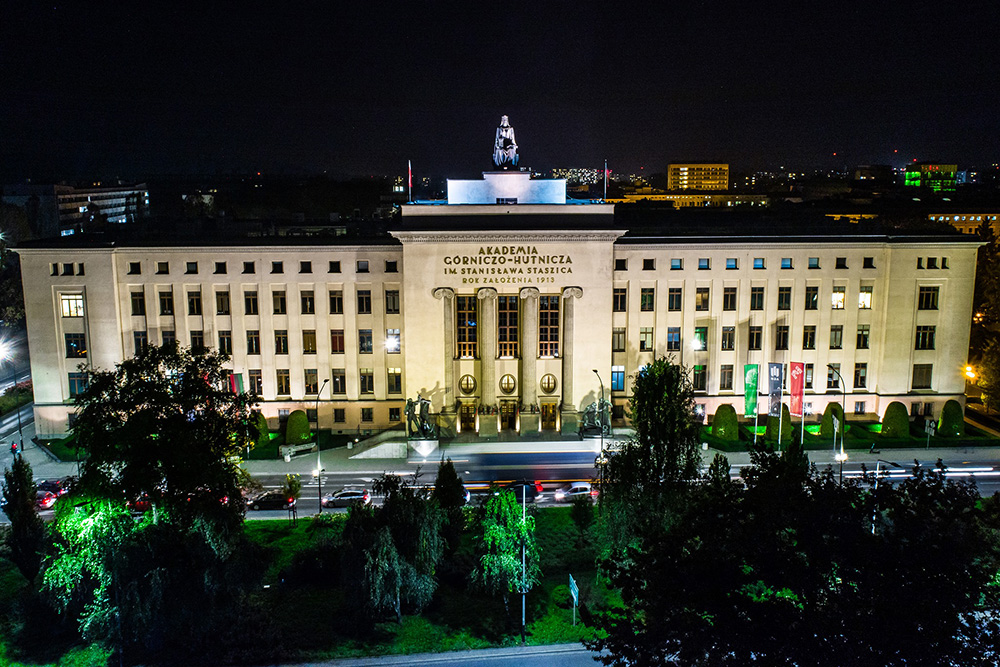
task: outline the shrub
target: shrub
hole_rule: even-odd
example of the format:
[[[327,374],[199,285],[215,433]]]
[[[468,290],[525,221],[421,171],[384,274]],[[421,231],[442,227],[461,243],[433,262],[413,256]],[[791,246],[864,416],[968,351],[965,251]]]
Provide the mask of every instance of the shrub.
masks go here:
[[[255,446],[263,446],[269,443],[270,437],[270,432],[267,420],[260,411],[255,411],[251,417],[251,422],[256,430],[257,434],[255,441]]]
[[[285,441],[286,445],[295,445],[310,442],[312,439],[307,414],[302,410],[294,410],[288,417],[285,429]]]
[[[820,434],[822,438],[832,439],[834,436],[833,418],[835,415],[840,425],[840,432],[838,432],[838,438],[846,429],[843,408],[840,403],[834,402],[830,402],[827,406],[822,417],[821,423]]]
[[[568,585],[564,584],[561,584],[554,587],[550,595],[551,602],[560,608],[567,609],[572,606],[572,599]]]
[[[791,440],[793,429],[790,413],[787,405],[782,404],[781,433],[781,442],[785,443]],[[777,440],[779,425],[779,418],[768,416],[765,433],[765,439],[772,441]]]
[[[909,436],[909,419],[906,407],[902,402],[894,401],[888,405],[882,419],[882,425],[881,436],[891,438],[901,438]]]
[[[739,438],[739,427],[737,415],[735,408],[730,404],[723,404],[716,410],[711,427],[711,431],[712,435],[724,441],[731,442],[737,442]]]
[[[959,402],[955,400],[949,400],[945,404],[942,410],[938,425],[937,434],[947,437],[956,437],[964,435],[964,417],[963,410]]]

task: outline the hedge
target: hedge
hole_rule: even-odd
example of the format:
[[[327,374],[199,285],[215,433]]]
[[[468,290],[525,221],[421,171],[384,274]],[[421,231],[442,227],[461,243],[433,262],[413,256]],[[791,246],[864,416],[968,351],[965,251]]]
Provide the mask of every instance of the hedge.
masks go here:
[[[790,441],[792,436],[793,427],[789,409],[787,405],[782,404],[781,433],[781,443],[786,443]],[[779,418],[768,415],[764,438],[770,441],[776,441],[779,427]]]
[[[255,446],[263,446],[269,443],[270,437],[270,431],[266,417],[259,411],[255,411],[251,416],[251,425],[256,431]]]
[[[728,442],[737,442],[739,438],[739,425],[736,410],[731,404],[724,404],[719,406],[714,415],[710,433],[721,440]]]
[[[905,438],[909,437],[909,417],[906,407],[903,403],[896,401],[892,401],[887,407],[883,416],[882,425],[881,436],[889,438]]]
[[[834,436],[833,418],[835,415],[840,425],[840,432],[838,436],[845,432],[846,426],[843,408],[840,403],[834,402],[830,402],[827,406],[822,417],[820,432],[821,437],[825,439],[832,439]]]
[[[939,421],[937,430],[937,434],[946,437],[956,437],[964,435],[964,416],[962,407],[958,401],[953,399],[946,402],[942,410]]]
[[[285,445],[296,445],[311,442],[313,437],[310,430],[308,418],[305,411],[301,410],[295,410],[289,414],[286,424],[285,431]]]

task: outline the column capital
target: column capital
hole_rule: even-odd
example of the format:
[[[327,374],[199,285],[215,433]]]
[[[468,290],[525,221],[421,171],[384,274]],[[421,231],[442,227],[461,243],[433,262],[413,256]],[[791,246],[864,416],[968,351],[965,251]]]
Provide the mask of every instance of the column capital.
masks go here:
[[[449,299],[454,298],[455,294],[454,289],[447,287],[440,287],[432,289],[432,295],[437,299],[442,299],[447,298]]]
[[[525,300],[533,298],[537,298],[540,294],[539,290],[534,287],[525,287],[520,290],[519,295],[521,299]]]
[[[562,293],[562,298],[566,299],[575,298],[580,299],[583,295],[583,291],[581,287],[575,286],[565,287]]]
[[[498,296],[497,289],[489,287],[485,287],[477,290],[476,296],[480,300],[492,299]]]

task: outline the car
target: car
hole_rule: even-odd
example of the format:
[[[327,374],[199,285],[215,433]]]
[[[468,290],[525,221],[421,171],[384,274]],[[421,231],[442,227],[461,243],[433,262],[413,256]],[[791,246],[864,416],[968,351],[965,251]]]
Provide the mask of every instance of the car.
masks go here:
[[[371,498],[367,489],[352,488],[348,487],[334,493],[325,495],[322,499],[322,506],[335,508],[344,507],[349,507],[354,504],[359,504],[366,505],[371,503]]]
[[[148,494],[144,493],[126,504],[129,511],[136,514],[140,514],[144,513],[152,507],[151,500]]]
[[[59,496],[49,491],[39,490],[36,493],[36,507],[41,510],[48,510],[52,508]]]
[[[542,485],[538,481],[522,480],[515,480],[507,484],[505,488],[514,492],[518,502],[535,502],[542,499],[543,491]]]
[[[51,480],[42,480],[36,484],[37,489],[47,491],[53,493],[58,497],[68,493],[72,484],[77,479],[73,477],[66,477],[66,478]]]
[[[571,502],[577,498],[582,497],[591,499],[597,496],[597,489],[593,488],[589,482],[573,482],[564,485],[554,492],[554,498],[556,502]]]
[[[281,491],[268,491],[247,499],[247,508],[254,510],[292,509],[296,504],[296,499],[287,495]]]

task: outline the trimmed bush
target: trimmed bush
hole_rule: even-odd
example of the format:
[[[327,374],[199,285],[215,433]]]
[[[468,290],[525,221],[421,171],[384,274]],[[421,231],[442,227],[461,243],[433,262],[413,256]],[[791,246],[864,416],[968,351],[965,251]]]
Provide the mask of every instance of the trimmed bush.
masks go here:
[[[909,418],[906,407],[902,402],[894,401],[888,405],[882,419],[882,425],[881,436],[889,438],[902,438],[909,437]]]
[[[950,400],[945,403],[938,423],[937,434],[946,437],[956,437],[964,435],[964,416],[962,407],[958,401],[954,400]]]
[[[836,402],[830,402],[827,406],[822,417],[820,431],[821,437],[825,439],[832,439],[834,436],[833,417],[835,416],[840,424],[841,432],[837,434],[838,438],[846,429],[843,408],[841,404]]]
[[[786,443],[790,441],[792,436],[793,428],[789,409],[787,405],[782,404],[781,433],[781,443]],[[765,433],[765,439],[771,441],[776,441],[779,427],[779,418],[768,416]]]
[[[572,599],[568,585],[564,584],[561,584],[554,587],[550,595],[550,599],[552,603],[561,608],[566,609],[570,608],[573,604]]]
[[[737,415],[735,408],[730,404],[723,404],[716,410],[711,427],[711,434],[721,440],[729,442],[737,442],[739,438],[739,427]]]
[[[255,446],[264,446],[268,444],[270,439],[270,432],[267,420],[261,412],[257,411],[251,415],[251,424],[256,430]]]
[[[285,433],[285,445],[296,445],[311,442],[312,438],[306,413],[302,410],[296,410],[290,413],[286,422]]]

